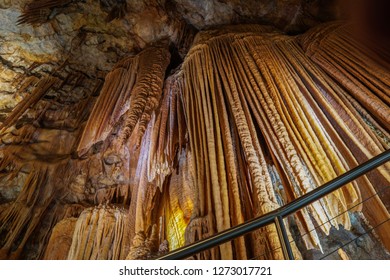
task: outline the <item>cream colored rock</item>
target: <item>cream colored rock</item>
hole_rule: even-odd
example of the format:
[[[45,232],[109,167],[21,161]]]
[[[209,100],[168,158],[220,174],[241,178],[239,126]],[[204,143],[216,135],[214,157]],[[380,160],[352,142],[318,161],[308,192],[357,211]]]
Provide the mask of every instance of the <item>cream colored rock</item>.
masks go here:
[[[106,260],[109,259],[123,259],[127,253],[128,246],[124,237],[125,223],[127,215],[121,210],[104,206],[84,210],[81,214],[76,223],[70,248],[67,258],[78,260],[87,259],[85,260],[94,259]]]

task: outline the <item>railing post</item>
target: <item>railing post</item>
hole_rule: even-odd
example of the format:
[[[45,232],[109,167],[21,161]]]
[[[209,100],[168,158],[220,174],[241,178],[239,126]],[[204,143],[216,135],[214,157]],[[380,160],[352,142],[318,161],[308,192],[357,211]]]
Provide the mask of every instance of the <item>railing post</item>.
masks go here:
[[[293,253],[288,237],[287,233],[282,216],[279,215],[275,217],[275,223],[278,235],[283,253],[285,260],[293,260],[295,259]]]

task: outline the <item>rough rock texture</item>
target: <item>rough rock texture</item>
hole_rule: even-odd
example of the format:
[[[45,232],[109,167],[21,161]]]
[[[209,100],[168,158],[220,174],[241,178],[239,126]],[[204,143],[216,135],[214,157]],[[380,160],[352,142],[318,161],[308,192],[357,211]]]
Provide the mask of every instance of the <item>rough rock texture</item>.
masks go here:
[[[177,0],[172,0],[176,5],[177,9],[184,19],[199,29],[204,29],[205,27],[212,26],[236,23],[252,23],[257,22],[275,26],[287,32],[299,32],[322,21],[330,20],[341,16],[341,12],[337,1],[332,0],[328,1],[275,0],[265,0],[261,1],[253,0],[246,1],[240,0]]]
[[[177,0],[128,1],[122,0],[78,1],[37,0],[0,1],[0,259],[150,259],[275,209],[389,148],[389,56],[375,49],[363,48],[352,38],[350,26],[340,22],[323,25],[307,30],[321,22],[340,17],[345,13],[339,1],[267,0],[261,1],[215,0],[211,1]],[[364,258],[388,258],[389,240],[389,165],[384,166],[321,200],[286,220],[296,257],[345,259]],[[197,255],[197,259],[246,258],[283,259],[275,228],[269,227]]]

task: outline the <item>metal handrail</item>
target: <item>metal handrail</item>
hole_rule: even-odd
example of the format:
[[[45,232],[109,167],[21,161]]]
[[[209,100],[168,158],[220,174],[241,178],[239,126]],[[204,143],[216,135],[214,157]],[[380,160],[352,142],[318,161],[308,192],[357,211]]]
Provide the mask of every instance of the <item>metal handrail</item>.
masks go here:
[[[185,259],[198,253],[234,239],[241,236],[265,226],[274,223],[276,218],[276,220],[283,223],[283,218],[290,215],[321,198],[351,182],[359,177],[380,166],[390,160],[390,149],[381,154],[356,167],[323,185],[279,208],[262,216],[249,220],[246,222],[228,229],[210,237],[180,248],[166,254],[157,259],[162,260],[170,260]],[[292,255],[289,254],[288,250],[291,249],[288,239],[281,238],[282,247],[287,248],[284,252],[286,259],[291,259]],[[285,234],[283,228],[281,234]]]

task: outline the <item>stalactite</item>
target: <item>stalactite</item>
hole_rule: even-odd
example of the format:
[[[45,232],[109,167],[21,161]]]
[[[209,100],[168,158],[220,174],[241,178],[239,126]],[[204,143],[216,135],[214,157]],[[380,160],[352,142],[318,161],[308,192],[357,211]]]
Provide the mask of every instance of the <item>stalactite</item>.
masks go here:
[[[294,199],[354,167],[359,156],[358,151],[366,155],[366,160],[381,152],[386,141],[380,141],[359,115],[370,115],[360,108],[360,114],[348,98],[339,96],[345,96],[345,92],[320,70],[305,56],[295,40],[268,29],[246,26],[246,33],[235,32],[235,29],[200,33],[182,67],[185,83],[183,91],[191,149],[194,153],[194,162],[199,188],[199,218],[208,214],[224,221],[225,217],[219,205],[227,174],[219,172],[218,166],[223,166],[222,170],[235,167],[234,159],[228,149],[218,162],[218,143],[231,143],[227,130],[236,127],[243,156],[248,168],[250,181],[241,183],[241,188],[249,189],[256,215],[263,214],[278,208],[263,149],[269,149],[283,176],[288,200]],[[383,184],[388,178],[388,171],[379,169],[380,178],[374,179],[364,177],[340,190],[335,192],[296,214],[297,223],[302,233],[306,233],[305,242],[308,248],[321,248],[312,218],[327,235],[331,226],[338,228],[339,223],[348,229],[351,224],[347,209],[361,210],[362,206],[356,207],[363,199],[373,194],[371,181]],[[370,217],[378,209],[379,213],[374,224],[385,218],[388,214],[380,200],[375,200],[375,205],[363,211]],[[265,242],[271,251],[278,247],[277,235],[271,227],[256,239],[269,238]],[[383,242],[386,230],[377,229]],[[216,221],[217,232],[223,230],[223,226]],[[273,257],[281,258],[280,252],[275,251]],[[228,253],[229,249],[221,248],[221,254]],[[379,126],[382,136],[387,132]],[[219,123],[225,123],[223,132]],[[235,182],[229,181],[229,186],[235,186]],[[262,147],[263,137],[267,146]],[[230,114],[229,120],[223,110]],[[349,138],[356,147],[350,145]],[[342,121],[350,125],[342,125]]]
[[[181,78],[179,73],[170,77],[165,83],[160,106],[152,115],[142,140],[140,148],[140,156],[137,164],[136,179],[131,186],[133,202],[130,206],[130,227],[133,233],[132,237],[133,243],[128,258],[132,259],[157,253],[146,248],[144,244],[149,235],[149,226],[156,223],[161,229],[158,236],[160,246],[166,241],[170,249],[184,245],[184,232],[192,213],[192,207],[194,198],[192,182],[190,178],[187,161],[187,152],[183,151],[186,146],[186,126],[180,96],[181,84]]]
[[[138,145],[141,140],[144,132],[151,117],[152,113],[157,107],[160,101],[163,80],[169,60],[169,52],[163,48],[150,47],[143,51],[135,57],[126,58],[119,62],[107,76],[101,92],[91,113],[77,148],[79,155],[85,154],[92,145],[100,141],[104,141],[123,115],[126,115],[123,134],[123,138],[126,140],[130,137],[135,127],[139,123],[137,131],[138,135]]]
[[[177,166],[177,154],[184,148],[186,144],[185,140],[186,130],[185,120],[182,111],[182,104],[180,98],[181,94],[180,93],[180,79],[173,75],[166,80],[161,104],[158,116],[152,119],[152,128],[151,140],[149,149],[148,168],[148,180],[151,182],[155,180],[156,185],[162,190],[162,185],[166,177],[172,173]]]
[[[151,132],[151,128],[153,123],[150,123],[142,141],[140,149],[140,155],[138,159],[136,170],[136,178],[131,185],[132,194],[131,201],[135,203],[130,204],[130,227],[133,235],[147,230],[147,225],[145,225],[146,213],[143,211],[151,211],[150,206],[145,204],[146,194],[149,187],[156,191],[152,184],[148,182],[147,173],[148,152],[151,141],[150,136]]]
[[[126,244],[124,236],[124,233],[126,229],[125,222],[127,217],[125,212],[119,209],[113,208],[109,206],[100,206],[93,208],[88,208],[82,212],[76,223],[71,246],[68,255],[68,259],[82,260],[89,259],[94,259],[113,260],[124,259],[126,251]]]
[[[272,80],[268,69],[275,69],[270,66],[266,67],[266,63],[276,61],[276,59],[268,59],[263,56],[267,55],[268,46],[265,42],[264,50],[255,50],[262,53],[262,61],[250,61],[255,78],[257,80],[259,76],[256,77],[257,67],[260,67],[260,71],[264,76],[264,80],[259,84],[263,83],[268,84],[267,89],[263,87],[258,93],[258,96],[264,95],[262,105],[266,110],[270,123],[270,128],[274,127],[276,133],[275,140],[278,139],[276,143],[280,142],[282,149],[278,151],[284,150],[287,156],[287,160],[280,163],[283,165],[295,176],[290,179],[293,180],[299,179],[298,183],[297,181],[292,184],[304,189],[295,189],[295,196],[299,196],[300,194],[312,189],[314,186],[311,176],[307,171],[306,167],[299,157],[297,152],[294,147],[293,139],[290,138],[294,136],[294,134],[289,134],[289,129],[288,125],[284,120],[284,114],[278,110],[280,105],[276,102],[279,96],[283,94],[283,86],[285,83],[274,84],[280,82],[277,80]],[[318,220],[319,224],[324,224],[326,215],[321,213],[322,211],[320,206],[315,211],[324,218]],[[274,74],[272,77],[283,77]],[[258,59],[254,51],[255,55],[254,60]],[[259,46],[263,46],[261,42]],[[268,131],[272,133],[272,129]],[[255,46],[255,44],[250,44]]]
[[[162,91],[163,82],[166,68],[169,63],[170,55],[167,49],[162,47],[152,47],[146,49],[139,54],[139,62],[137,79],[131,94],[131,98],[130,107],[126,115],[125,126],[123,134],[123,141],[127,140],[131,135],[136,125],[139,124],[138,128],[140,136],[142,136],[145,130],[153,112],[157,107],[159,103]]]
[[[254,214],[259,215],[272,211],[278,207],[263,153],[247,103],[246,103],[239,77],[234,70],[236,66],[232,61],[233,56],[228,46],[235,35],[226,33],[215,39],[209,39],[207,34],[200,34],[196,46],[192,48],[183,66],[183,72],[186,82],[183,90],[191,150],[195,153],[193,164],[197,170],[198,184],[200,188],[204,185],[204,189],[199,190],[199,220],[206,214],[216,219],[216,230],[221,231],[231,226],[231,221],[237,223],[243,221],[242,198],[240,198],[244,189],[249,188],[251,198],[254,202]],[[238,162],[237,157],[241,156],[233,142],[230,130],[236,126],[244,158],[248,165],[250,182],[246,181],[236,182],[238,176],[230,177],[238,171]],[[271,258],[282,258],[276,233],[275,228],[269,226],[265,232],[259,234],[269,239],[264,243],[269,244],[267,249],[274,250]],[[238,258],[246,258],[245,240],[240,239],[233,243]],[[230,245],[226,244],[220,248],[221,258],[229,258]],[[229,211],[236,214],[236,219],[231,219]],[[257,27],[252,27],[254,33],[256,30],[265,31]],[[255,240],[261,240],[260,236],[254,236]],[[247,30],[253,31],[249,25]],[[210,94],[214,91],[218,94]],[[217,222],[220,218],[222,223]],[[209,231],[213,231],[212,227]]]
[[[72,0],[34,0],[27,4],[23,11],[22,15],[19,17],[18,24],[22,24],[26,23],[34,25],[35,24],[42,24],[48,21],[52,12],[56,8],[66,6],[72,2]]]
[[[0,130],[3,130],[15,124],[15,123],[26,111],[37,103],[58,81],[57,77],[49,76],[41,79],[38,83],[32,92],[28,95],[17,105],[0,126]]]
[[[276,86],[270,86],[269,89],[283,89],[278,95],[274,95],[273,100],[283,97],[280,104],[287,106],[291,95],[296,97],[299,102],[295,101],[282,116],[286,116],[285,125],[289,125],[294,133],[290,133],[290,137],[294,137],[295,146],[299,148],[299,153],[303,158],[308,169],[318,185],[323,183],[355,166],[357,161],[350,156],[352,148],[348,142],[343,143],[339,135],[343,131],[347,131],[356,127],[360,127],[360,133],[349,133],[355,143],[362,143],[370,141],[369,148],[379,151],[370,155],[367,159],[373,156],[381,150],[373,135],[364,134],[368,127],[363,127],[356,117],[358,112],[350,111],[344,114],[341,109],[342,101],[321,103],[321,98],[333,96],[335,100],[342,90],[337,87],[337,95],[335,89],[325,85],[333,85],[333,81],[318,71],[309,76],[305,71],[314,71],[315,67],[311,64],[294,42],[288,40],[275,42],[272,47],[265,50],[273,55],[267,61],[266,52],[256,49],[257,53],[262,54],[260,59],[261,63],[281,60],[284,62],[268,67],[273,73],[271,77],[287,78]],[[350,224],[347,214],[337,216],[337,213],[343,212],[362,201],[360,194],[361,189],[371,189],[372,185],[363,178],[359,183],[359,188],[350,185],[322,201],[328,212],[326,216],[338,218],[334,220],[348,228]],[[315,110],[315,114],[310,113],[305,117],[301,117],[289,120],[289,116],[294,117],[294,110],[301,108],[302,112]],[[380,201],[376,201],[376,206],[381,214],[378,214],[376,222],[386,216],[383,205]],[[311,126],[315,131],[308,142],[305,133],[310,131]],[[302,129],[295,129],[294,126],[299,125],[301,119],[307,123]],[[329,103],[338,104],[337,109],[328,107]],[[311,213],[321,213],[321,208],[315,208]],[[293,89],[296,82],[298,89],[286,91],[284,95],[283,90]],[[351,125],[347,127],[341,123],[342,119]],[[374,210],[366,211],[367,216],[371,216]],[[317,109],[314,99],[322,109]],[[340,122],[340,126],[335,126],[334,121]],[[319,117],[321,126],[317,126]],[[304,104],[311,105],[305,109]],[[324,179],[318,178],[321,173]],[[321,86],[317,80],[321,78]],[[310,116],[316,116],[311,121]],[[328,117],[333,114],[334,119]],[[258,45],[265,44],[259,41]],[[363,199],[369,196],[364,194]],[[317,221],[324,222],[323,218]],[[323,148],[322,152],[316,151]],[[277,73],[275,69],[281,69]],[[303,137],[300,141],[297,137]],[[328,119],[324,118],[323,112]],[[310,145],[315,144],[317,148]],[[319,154],[323,159],[318,158]],[[283,58],[287,58],[287,63]],[[310,127],[307,122],[311,122]],[[314,164],[315,160],[319,163]],[[292,76],[288,77],[290,72]],[[355,164],[351,164],[354,160]]]
[[[305,65],[309,74],[322,90],[328,93],[321,102],[324,107],[333,107],[328,110],[328,117],[338,134],[342,137],[347,149],[342,150],[342,145],[339,149],[345,160],[352,167],[367,160],[389,148],[388,118],[390,110],[386,97],[389,92],[389,77],[387,69],[383,68],[382,63],[377,61],[374,54],[367,48],[361,53],[361,45],[356,42],[348,31],[348,26],[337,24],[330,24],[321,27],[318,39],[311,31],[303,36],[300,40],[306,55],[309,57],[338,83],[331,80],[313,65]],[[384,186],[388,185],[389,179],[389,164],[385,165],[370,173],[358,181],[362,199],[374,196]],[[381,200],[376,197],[371,203],[364,205],[363,212],[371,224],[377,224],[384,220],[388,219],[389,215]],[[389,229],[384,227],[378,229],[377,233],[384,244],[388,249],[390,245],[387,238]],[[344,89],[340,88],[340,83]]]
[[[47,183],[50,172],[47,167],[43,167],[32,171],[25,182],[20,194],[15,202],[4,212],[0,216],[0,234],[2,237],[0,252],[0,259],[4,259],[8,258],[15,259],[19,258],[23,248],[33,231],[40,221],[41,217],[48,207],[52,200],[54,193]]]
[[[137,57],[129,57],[120,61],[106,77],[103,87],[90,115],[79,143],[77,150],[80,156],[81,155],[85,154],[92,145],[98,142],[105,140],[128,107],[131,94],[137,75],[138,61]]]
[[[383,61],[373,51],[368,48],[364,48],[351,34],[350,26],[338,23],[333,23],[315,28],[301,37],[300,42],[306,54],[326,72],[347,90],[347,93],[351,95],[355,99],[379,121],[385,128],[390,129],[390,77],[388,67],[382,65]]]

